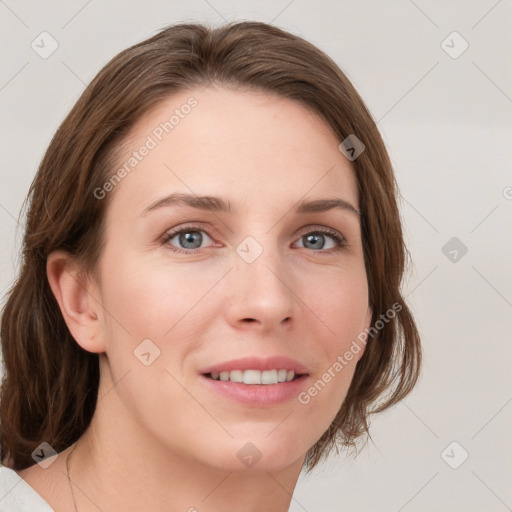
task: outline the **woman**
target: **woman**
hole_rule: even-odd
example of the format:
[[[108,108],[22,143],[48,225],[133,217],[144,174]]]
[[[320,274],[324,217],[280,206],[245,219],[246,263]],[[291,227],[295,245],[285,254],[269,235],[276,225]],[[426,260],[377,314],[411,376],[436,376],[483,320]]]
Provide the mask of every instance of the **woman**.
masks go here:
[[[353,86],[330,58],[301,38],[264,23],[243,21],[214,29],[190,23],[172,26],[115,56],[92,81],[55,134],[31,187],[21,273],[8,295],[2,318],[2,345],[5,371],[1,396],[1,447],[3,498],[0,505],[28,503],[22,510],[88,511],[97,510],[250,510],[287,511],[301,469],[311,470],[337,446],[353,447],[368,431],[368,416],[398,402],[412,389],[418,377],[421,358],[419,334],[400,290],[406,254],[396,200],[398,194],[391,165],[377,127]]]

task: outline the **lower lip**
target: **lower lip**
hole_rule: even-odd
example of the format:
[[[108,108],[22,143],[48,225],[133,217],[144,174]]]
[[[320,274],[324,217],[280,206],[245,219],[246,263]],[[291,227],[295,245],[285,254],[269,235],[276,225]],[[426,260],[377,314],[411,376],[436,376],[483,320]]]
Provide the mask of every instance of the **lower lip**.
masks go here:
[[[201,375],[202,380],[213,390],[224,396],[246,405],[264,407],[276,405],[286,402],[298,396],[305,383],[309,376],[303,375],[297,379],[287,382],[265,385],[250,385],[236,382],[215,380],[205,376]]]

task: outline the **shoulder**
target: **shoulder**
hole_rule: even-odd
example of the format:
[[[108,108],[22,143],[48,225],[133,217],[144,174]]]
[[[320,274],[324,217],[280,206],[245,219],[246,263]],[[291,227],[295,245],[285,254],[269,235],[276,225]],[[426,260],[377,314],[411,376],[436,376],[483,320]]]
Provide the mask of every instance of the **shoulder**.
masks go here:
[[[16,471],[0,464],[0,512],[55,512],[50,506]],[[25,474],[21,470],[19,474]]]

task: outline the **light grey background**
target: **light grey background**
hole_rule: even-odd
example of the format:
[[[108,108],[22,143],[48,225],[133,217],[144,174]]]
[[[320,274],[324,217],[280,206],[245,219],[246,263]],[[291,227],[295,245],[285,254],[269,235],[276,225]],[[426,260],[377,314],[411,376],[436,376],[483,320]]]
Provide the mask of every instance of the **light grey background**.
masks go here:
[[[309,477],[300,477],[290,511],[472,511],[501,512],[512,508],[512,446],[511,326],[512,288],[510,227],[512,204],[511,145],[512,83],[510,26],[512,7],[511,0],[448,1],[404,0],[372,1],[293,1],[231,2],[219,0],[173,1],[26,1],[0,0],[2,63],[0,71],[1,147],[0,215],[1,225],[0,290],[3,294],[15,277],[22,232],[16,220],[33,176],[52,135],[86,85],[113,55],[173,22],[204,21],[214,24],[243,18],[271,22],[311,41],[332,56],[353,82],[371,110],[388,145],[403,197],[402,214],[414,267],[403,287],[416,315],[423,338],[425,357],[422,377],[415,391],[400,405],[372,419],[372,440],[356,459],[335,457]],[[49,58],[43,60],[30,46],[43,30],[49,32],[60,46]],[[458,247],[441,249],[455,236],[469,249],[464,256]],[[465,450],[470,456],[456,469],[451,468],[461,462]]]

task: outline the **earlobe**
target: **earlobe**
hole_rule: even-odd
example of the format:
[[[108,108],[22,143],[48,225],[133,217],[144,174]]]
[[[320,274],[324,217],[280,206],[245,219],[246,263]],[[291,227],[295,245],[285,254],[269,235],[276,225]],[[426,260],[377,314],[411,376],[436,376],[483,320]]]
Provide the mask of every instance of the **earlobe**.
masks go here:
[[[73,337],[82,348],[90,352],[98,353],[105,352],[105,348],[101,334],[101,304],[93,295],[93,289],[91,281],[80,274],[79,268],[72,256],[64,251],[54,251],[47,257],[47,275],[50,286],[60,308],[63,317]]]

